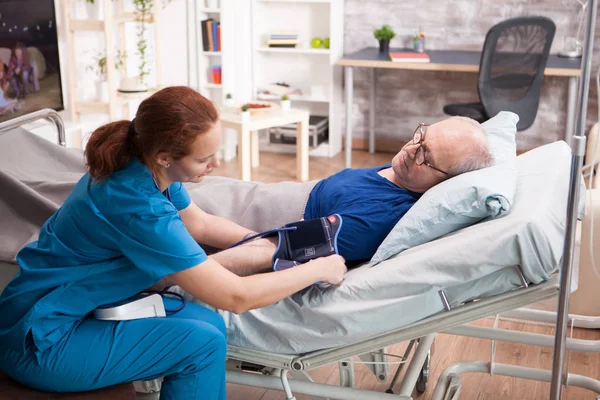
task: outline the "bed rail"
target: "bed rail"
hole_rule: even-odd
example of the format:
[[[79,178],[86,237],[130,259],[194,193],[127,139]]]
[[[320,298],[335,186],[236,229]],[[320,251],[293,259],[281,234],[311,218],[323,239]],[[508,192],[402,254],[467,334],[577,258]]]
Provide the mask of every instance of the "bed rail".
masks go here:
[[[58,144],[64,147],[66,146],[66,140],[64,124],[59,114],[54,109],[43,109],[38,111],[14,118],[4,122],[0,123],[0,135],[8,131],[19,127],[25,124],[33,122],[42,119],[49,119],[53,121],[58,131]]]
[[[422,337],[432,332],[440,332],[482,318],[500,313],[556,296],[558,292],[558,277],[554,276],[546,282],[515,290],[499,295],[466,304],[448,311],[435,315],[410,325],[388,333],[374,337],[363,342],[339,348],[319,351],[300,356],[292,361],[292,370],[305,370],[314,368],[356,355],[362,354],[411,339]]]
[[[501,313],[557,296],[559,287],[559,277],[555,275],[547,281],[524,288],[517,289],[498,295],[465,304],[454,308],[450,311],[445,311],[409,325],[366,340],[359,343],[341,347],[317,351],[301,355],[282,355],[228,345],[228,357],[240,361],[252,362],[265,366],[290,370],[305,371],[357,355],[363,354],[411,339],[422,337],[433,332],[441,332],[467,323],[482,318]]]

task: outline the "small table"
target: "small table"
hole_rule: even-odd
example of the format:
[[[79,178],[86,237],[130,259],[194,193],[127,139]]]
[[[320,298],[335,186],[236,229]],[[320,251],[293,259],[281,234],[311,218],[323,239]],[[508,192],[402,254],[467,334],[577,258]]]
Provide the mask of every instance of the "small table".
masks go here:
[[[258,130],[263,129],[297,123],[297,150],[296,155],[297,163],[296,176],[299,181],[307,181],[309,177],[308,165],[309,161],[309,112],[296,109],[283,110],[279,108],[254,114],[246,121],[242,121],[242,116],[239,110],[234,108],[225,108],[221,110],[220,120],[223,128],[231,128],[238,131],[238,145],[239,167],[241,179],[245,181],[251,181],[251,168],[259,166],[259,153]]]
[[[369,47],[345,56],[336,63],[344,68],[345,72],[346,124],[346,138],[345,151],[347,168],[351,168],[352,131],[353,81],[353,68],[368,68],[371,72],[369,80],[369,153],[375,153],[375,118],[376,70],[383,68],[414,70],[467,72],[478,73],[481,56],[481,51],[437,50],[427,50],[431,63],[404,63],[391,61],[387,53],[381,54],[377,48]],[[577,92],[581,70],[581,59],[572,59],[562,58],[556,55],[550,55],[544,72],[545,76],[568,77],[568,83],[567,120],[565,132],[565,141],[570,145],[574,133],[577,96]],[[407,51],[407,49],[392,49],[389,51]]]

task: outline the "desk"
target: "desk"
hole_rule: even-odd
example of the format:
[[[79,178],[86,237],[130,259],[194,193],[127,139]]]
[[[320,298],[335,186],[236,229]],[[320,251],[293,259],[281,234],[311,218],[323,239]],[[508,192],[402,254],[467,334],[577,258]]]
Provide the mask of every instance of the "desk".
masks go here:
[[[371,68],[371,72],[369,96],[370,104],[369,111],[369,150],[372,154],[375,149],[375,135],[374,131],[375,117],[376,69],[381,68],[427,71],[478,72],[480,63],[481,51],[427,50],[431,63],[410,63],[392,62],[386,53],[379,53],[378,48],[369,47],[344,57],[338,61],[337,65],[343,66],[345,70],[346,131],[345,153],[346,157],[346,167],[351,168],[352,130],[353,78],[353,67]],[[545,76],[560,76],[569,78],[567,119],[565,139],[570,145],[573,134],[576,101],[581,65],[581,59],[571,59],[563,58],[550,54],[545,71]],[[406,49],[392,49],[389,51],[406,51]]]
[[[266,112],[257,113],[251,116],[247,121],[243,121],[239,110],[232,108],[225,108],[221,110],[220,119],[222,127],[234,129],[238,131],[238,150],[240,177],[242,180],[251,181],[251,168],[258,166],[258,157],[259,153],[258,144],[258,130],[290,124],[297,123],[297,151],[296,155],[297,161],[297,166],[296,175],[298,180],[306,182],[309,178],[309,172],[308,168],[309,158],[309,115],[308,111],[293,109],[285,111],[279,108]]]

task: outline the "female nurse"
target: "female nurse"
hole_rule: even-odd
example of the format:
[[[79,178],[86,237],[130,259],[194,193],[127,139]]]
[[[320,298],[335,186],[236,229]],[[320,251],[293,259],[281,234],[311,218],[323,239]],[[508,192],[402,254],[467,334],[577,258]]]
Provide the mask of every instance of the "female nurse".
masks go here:
[[[225,399],[226,334],[223,319],[214,311],[189,303],[180,311],[163,318],[151,318],[123,321],[104,321],[95,319],[90,315],[97,307],[125,300],[160,283],[174,283],[205,303],[217,308],[238,313],[272,304],[317,281],[338,284],[347,268],[339,255],[318,259],[289,270],[246,276],[232,272],[206,253],[198,242],[224,249],[252,232],[231,222],[204,213],[192,202],[182,182],[198,182],[220,164],[215,155],[220,145],[220,128],[217,111],[211,102],[188,87],[171,87],[163,89],[142,102],[133,121],[119,121],[102,126],[92,134],[85,151],[88,171],[77,184],[63,205],[42,227],[38,240],[25,246],[16,257],[21,271],[10,283],[0,297],[0,368],[17,381],[39,390],[62,392],[85,391],[126,382],[164,377],[161,399],[194,400]],[[258,254],[249,261],[269,263],[269,258]],[[176,301],[165,298],[165,309],[176,308]],[[261,250],[256,244],[245,249],[246,254]],[[239,262],[234,253],[230,260]]]

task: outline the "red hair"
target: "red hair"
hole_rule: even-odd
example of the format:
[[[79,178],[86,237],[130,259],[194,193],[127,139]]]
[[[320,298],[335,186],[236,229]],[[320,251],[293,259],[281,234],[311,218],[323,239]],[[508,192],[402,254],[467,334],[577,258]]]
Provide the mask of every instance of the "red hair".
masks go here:
[[[198,135],[206,133],[218,120],[218,112],[211,102],[193,89],[181,85],[163,89],[144,100],[140,105],[132,122],[125,120],[109,123],[98,128],[91,136],[85,148],[86,162],[91,176],[97,180],[103,180],[124,167],[134,157],[138,157],[151,171],[156,171],[158,167],[155,161],[156,156],[162,152],[169,153],[176,161],[189,154],[191,145]]]

